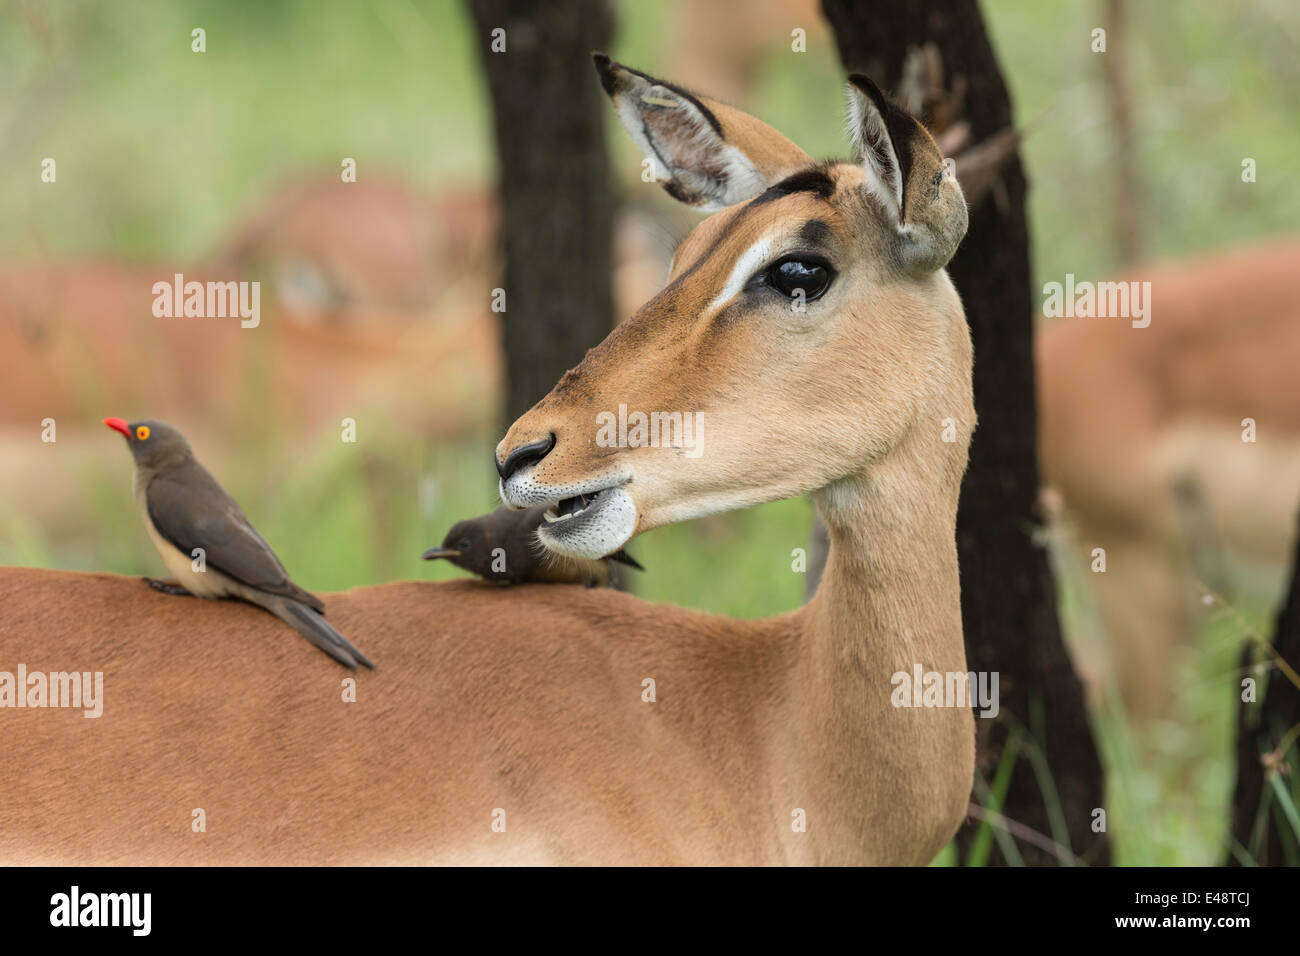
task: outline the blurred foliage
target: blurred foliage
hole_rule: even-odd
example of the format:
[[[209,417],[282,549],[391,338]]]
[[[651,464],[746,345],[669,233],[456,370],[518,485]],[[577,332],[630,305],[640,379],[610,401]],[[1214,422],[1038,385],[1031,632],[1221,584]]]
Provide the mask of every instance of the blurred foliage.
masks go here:
[[[1183,3],[1127,2],[1129,73],[1151,258],[1173,258],[1293,230],[1300,217],[1300,194],[1290,186],[1300,152],[1300,125],[1293,120],[1300,108],[1300,6],[1271,0],[1223,4],[1202,1]],[[985,5],[994,42],[1010,82],[1018,123],[1029,130],[1024,153],[1030,177],[1031,235],[1039,281],[1075,274],[1101,277],[1115,271],[1113,139],[1101,76],[1103,57],[1090,51],[1090,31],[1103,23],[1101,2],[1036,3],[1031,0],[1006,0]],[[1241,161],[1247,156],[1258,161],[1257,183],[1241,182]]]
[[[382,170],[426,190],[491,182],[490,120],[466,17],[455,0],[374,0],[365,4],[240,0],[52,2],[11,1],[0,8],[0,255],[9,257],[104,257],[190,261],[213,249],[277,184],[356,159],[361,177]],[[1231,4],[1132,2],[1129,47],[1151,252],[1171,258],[1292,229],[1300,218],[1300,196],[1292,186],[1300,144],[1299,7],[1271,0]],[[329,591],[404,577],[446,578],[460,573],[417,557],[456,520],[495,506],[490,456],[497,434],[438,442],[393,428],[350,446],[329,437],[294,450],[291,467],[269,475],[255,452],[283,437],[263,435],[219,475],[304,586]],[[1099,57],[1088,48],[1101,3],[1006,0],[985,6],[1026,139],[1036,276],[1105,275],[1114,270],[1112,150]],[[1113,701],[1103,704],[1097,722],[1110,776],[1110,817],[1120,863],[1208,863],[1221,859],[1231,785],[1232,696],[1221,691],[1247,625],[1267,634],[1272,609],[1260,606],[1213,615],[1189,664],[1180,718],[1137,741]],[[811,506],[802,499],[658,530],[634,542],[631,549],[648,570],[632,583],[646,597],[748,618],[788,610],[802,597],[803,576],[791,571],[791,549],[805,546]],[[0,561],[137,574],[162,572],[130,499],[130,462],[123,452],[118,472],[77,475],[85,532],[71,540],[51,540],[16,501],[0,504]],[[745,105],[816,155],[843,155],[841,70],[833,47],[792,54],[782,25]],[[652,4],[623,1],[615,57],[656,72],[671,51],[670,25],[681,1]],[[608,132],[623,193],[660,193],[639,182],[640,157],[612,121]],[[1084,621],[1088,613],[1067,572],[1062,584],[1066,622]],[[58,189],[38,184],[41,159],[58,159]],[[1242,185],[1239,164],[1247,156],[1258,160],[1258,183]],[[190,52],[190,31],[206,29],[207,54]]]
[[[315,170],[337,171],[342,157],[356,157],[361,177],[384,170],[428,189],[485,178],[489,123],[467,26],[460,3],[381,0],[364,4],[324,4],[301,0],[188,0],[184,3],[116,0],[111,3],[9,2],[0,20],[0,143],[0,209],[24,228],[4,231],[0,239],[6,253],[191,258],[205,252],[277,184]],[[59,161],[59,189],[33,189],[31,174],[47,155]],[[206,53],[191,52],[191,30],[206,29]]]

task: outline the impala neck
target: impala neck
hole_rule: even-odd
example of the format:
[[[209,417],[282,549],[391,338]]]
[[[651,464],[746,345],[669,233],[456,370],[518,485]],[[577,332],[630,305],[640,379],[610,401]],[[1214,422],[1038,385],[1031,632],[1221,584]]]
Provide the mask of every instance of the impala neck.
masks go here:
[[[829,531],[830,548],[820,588],[806,609],[793,698],[807,753],[802,759],[804,778],[821,814],[830,822],[823,848],[847,841],[865,847],[874,862],[927,862],[906,857],[906,853],[936,854],[950,834],[935,831],[935,808],[951,830],[952,801],[964,802],[969,791],[973,741],[970,709],[902,709],[891,705],[892,674],[911,674],[918,662],[924,671],[965,672],[955,534],[955,516],[965,445],[938,445],[936,437],[913,430],[880,465],[819,491],[814,498]]]

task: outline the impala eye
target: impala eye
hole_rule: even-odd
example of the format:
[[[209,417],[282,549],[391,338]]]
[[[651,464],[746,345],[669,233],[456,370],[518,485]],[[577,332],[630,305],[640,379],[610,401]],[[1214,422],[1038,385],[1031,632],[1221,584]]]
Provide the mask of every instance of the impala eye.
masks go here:
[[[136,433],[137,439],[141,441],[147,440],[151,431],[148,426],[137,426]]]
[[[785,259],[772,266],[766,274],[766,282],[786,297],[792,299],[796,298],[797,290],[802,290],[805,301],[812,301],[820,297],[830,285],[832,274],[828,266],[821,262],[799,259]]]

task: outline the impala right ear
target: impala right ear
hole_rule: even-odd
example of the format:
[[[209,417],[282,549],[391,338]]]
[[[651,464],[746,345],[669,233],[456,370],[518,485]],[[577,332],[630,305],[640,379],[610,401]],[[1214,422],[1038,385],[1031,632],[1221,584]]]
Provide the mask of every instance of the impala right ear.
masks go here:
[[[862,74],[849,75],[849,128],[867,174],[867,186],[895,225],[898,235],[896,255],[905,272],[917,274],[934,271],[947,264],[967,230],[968,212],[962,191],[933,138],[914,117],[889,101],[874,83]]]
[[[752,198],[788,174],[813,164],[810,156],[777,131],[740,110],[699,97],[683,89],[617,63],[602,53],[592,55],[600,80],[626,130],[651,163],[655,177],[674,198],[709,213]]]

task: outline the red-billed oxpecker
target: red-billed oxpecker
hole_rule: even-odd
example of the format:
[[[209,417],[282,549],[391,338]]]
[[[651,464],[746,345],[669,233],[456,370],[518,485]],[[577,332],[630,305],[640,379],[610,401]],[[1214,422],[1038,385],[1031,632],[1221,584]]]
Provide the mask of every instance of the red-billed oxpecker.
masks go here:
[[[172,426],[151,419],[128,423],[119,418],[105,418],[103,424],[123,434],[135,462],[134,488],[145,526],[165,566],[176,579],[175,583],[146,578],[150,585],[167,594],[215,599],[237,597],[278,617],[343,666],[355,670],[359,663],[373,669],[371,661],[323,619],[324,605],[319,598],[293,583],[278,558],[234,501],[196,459],[185,437]]]

